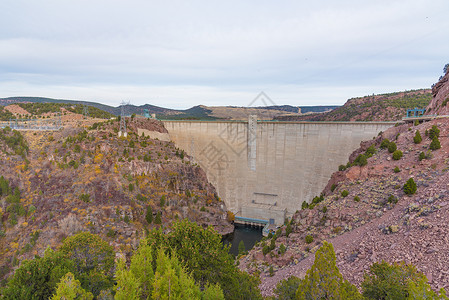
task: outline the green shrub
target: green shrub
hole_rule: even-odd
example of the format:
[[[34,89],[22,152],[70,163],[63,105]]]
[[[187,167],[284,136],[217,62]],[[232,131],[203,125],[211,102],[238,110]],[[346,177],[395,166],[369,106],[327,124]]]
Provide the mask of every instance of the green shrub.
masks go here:
[[[346,190],[342,190],[344,191],[341,191],[341,196],[344,197],[348,196],[349,194],[350,193]]]
[[[428,131],[428,135],[431,140],[432,140],[436,137],[437,138],[439,137],[440,131],[436,125],[433,125],[431,129]]]
[[[414,182],[413,178],[411,178],[404,184],[403,188],[403,192],[404,190],[405,194],[410,195],[415,194],[417,189],[416,183]]]
[[[277,295],[276,299],[288,300],[289,299],[295,299],[296,297],[296,292],[298,289],[299,285],[301,281],[300,279],[294,276],[291,276],[287,279],[285,279],[281,281],[277,284],[276,288],[274,291],[275,295]]]
[[[148,205],[146,211],[146,213],[145,218],[148,224],[151,224],[153,220],[153,214],[152,209],[150,205]]]
[[[358,155],[356,159],[354,160],[353,165],[356,165],[363,166],[367,165],[367,156],[363,154],[359,154],[361,155]]]
[[[419,161],[421,161],[426,158],[426,156],[424,152],[420,152],[419,157]]]
[[[402,158],[403,154],[404,153],[400,150],[395,150],[397,151],[394,151],[392,156],[394,160],[398,160]]]
[[[129,183],[128,188],[130,192],[134,191],[134,185],[131,183]]]
[[[309,204],[305,201],[304,200],[301,206],[301,207],[303,210],[308,208],[309,206]]]
[[[325,205],[322,209],[322,212],[325,213],[327,212],[327,208]]]
[[[314,240],[313,236],[311,235],[307,235],[305,238],[305,242],[308,244],[312,243]]]
[[[355,202],[359,202],[360,200],[359,196],[355,196],[354,199]]]
[[[88,194],[82,194],[79,196],[80,200],[81,200],[86,203],[89,203],[90,201],[90,195]]]
[[[154,222],[156,224],[161,224],[162,222],[161,212],[159,212],[161,211],[157,212]]]
[[[339,165],[339,166],[338,170],[341,171],[342,171],[346,170],[346,166],[344,165]]]
[[[165,202],[166,196],[164,195],[162,195],[160,199],[160,207],[164,207],[165,206]]]
[[[274,270],[272,266],[270,266],[269,271],[269,275],[270,277],[274,276]]]
[[[271,250],[269,246],[267,245],[265,245],[262,249],[262,251],[264,255],[268,254]]]
[[[336,188],[336,184],[332,184],[331,187],[331,192],[333,192]]]
[[[390,142],[388,146],[388,148],[387,146],[389,152],[392,153],[397,150],[397,146],[395,142]]]
[[[279,248],[279,254],[282,255],[286,252],[286,248],[284,244],[282,243]]]
[[[205,212],[206,210],[204,206],[203,205],[200,209],[201,212]]]
[[[419,273],[413,265],[407,265],[403,263],[396,263],[391,265],[384,261],[380,263],[374,263],[369,270],[364,276],[364,280],[362,283],[362,295],[367,299],[396,299],[400,300],[404,299],[447,299],[445,296],[445,292],[442,288],[439,295],[432,290],[429,284],[427,284],[427,278],[421,273]]]
[[[420,134],[419,130],[417,130],[415,135],[414,138],[414,143],[417,144],[421,143],[422,139],[421,135]]]
[[[391,142],[387,139],[383,139],[385,140],[382,140],[380,147],[381,149],[385,149],[389,147],[388,146],[390,143]]]
[[[367,157],[371,157],[376,153],[376,149],[374,145],[372,145],[366,150],[365,154]]]
[[[390,203],[395,204],[399,201],[398,200],[395,196],[391,195],[390,195],[387,201]]]
[[[432,141],[429,146],[429,149],[433,151],[434,150],[440,149],[441,147],[440,141],[439,141],[438,137],[435,136],[432,140]]]

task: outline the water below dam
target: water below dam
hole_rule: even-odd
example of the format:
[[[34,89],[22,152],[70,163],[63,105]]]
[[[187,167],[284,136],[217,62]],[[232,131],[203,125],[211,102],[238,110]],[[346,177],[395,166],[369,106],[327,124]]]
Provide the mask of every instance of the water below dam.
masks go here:
[[[246,251],[248,251],[258,242],[262,239],[262,227],[257,227],[246,225],[239,224],[235,224],[235,229],[233,233],[226,235],[223,239],[223,243],[227,245],[231,244],[230,253],[235,256],[239,255],[238,254],[238,246],[241,240],[244,242]]]

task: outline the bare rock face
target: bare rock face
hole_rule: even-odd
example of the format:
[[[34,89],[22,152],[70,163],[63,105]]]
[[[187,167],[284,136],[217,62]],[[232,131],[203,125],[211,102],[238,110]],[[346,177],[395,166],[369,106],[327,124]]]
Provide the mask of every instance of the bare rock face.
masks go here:
[[[433,86],[432,91],[433,98],[426,110],[426,114],[449,115],[449,72],[448,72]]]

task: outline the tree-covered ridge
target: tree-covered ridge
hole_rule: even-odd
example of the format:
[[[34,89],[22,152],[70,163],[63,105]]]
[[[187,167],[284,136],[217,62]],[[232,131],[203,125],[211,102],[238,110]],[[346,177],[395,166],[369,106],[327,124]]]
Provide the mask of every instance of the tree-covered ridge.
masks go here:
[[[317,121],[396,121],[401,119],[406,116],[406,110],[409,108],[426,108],[432,98],[432,94],[430,89],[416,90],[383,94],[360,97],[350,99],[343,105],[329,112],[321,114],[315,114],[300,116],[288,116],[275,118],[279,120],[294,121],[302,120]]]
[[[67,128],[57,131],[20,131],[29,148],[27,156],[22,157],[13,151],[4,140],[0,140],[0,158],[1,172],[9,192],[0,195],[0,215],[3,221],[0,226],[0,279],[12,271],[21,261],[43,253],[47,245],[56,246],[66,237],[81,230],[94,232],[114,245],[114,250],[129,254],[147,230],[169,224],[175,220],[187,218],[205,226],[212,225],[224,234],[232,230],[232,225],[225,219],[226,209],[202,170],[192,162],[190,157],[172,143],[137,135],[132,124],[135,120],[128,118],[128,138],[117,137],[120,124],[116,119],[94,124],[87,128]],[[163,129],[163,125],[158,121],[144,119],[151,127]],[[7,197],[17,189],[21,193],[13,199]],[[14,137],[13,131],[7,130],[7,137]]]
[[[56,251],[47,248],[43,257],[37,257],[23,262],[1,291],[3,299],[75,299],[77,295],[83,299],[92,299],[92,296],[99,299],[261,299],[260,292],[257,286],[258,280],[254,277],[239,271],[227,249],[220,241],[220,235],[211,228],[203,228],[194,223],[185,220],[174,224],[168,234],[163,234],[161,230],[154,229],[149,232],[147,237],[141,240],[137,248],[127,260],[122,254],[116,259],[111,246],[97,235],[86,232],[82,232],[68,237]],[[202,259],[202,264],[197,263]]]
[[[12,119],[10,118],[14,118],[14,115],[10,112],[7,110],[6,110],[4,106],[0,106],[0,121],[6,121]]]
[[[13,130],[8,127],[3,128],[5,129],[0,129],[0,142],[4,142],[0,144],[0,151],[8,155],[10,152],[22,156],[24,159],[30,149],[27,142],[19,131]]]
[[[28,117],[35,117],[50,113],[64,113],[64,110],[74,113],[79,114],[84,114],[85,105],[79,104],[59,103],[45,102],[41,103],[35,102],[33,103],[17,103],[17,105],[24,109],[29,113]],[[95,118],[99,118],[108,119],[115,116],[112,114],[107,112],[100,109],[96,107],[90,106],[86,106],[89,117]]]

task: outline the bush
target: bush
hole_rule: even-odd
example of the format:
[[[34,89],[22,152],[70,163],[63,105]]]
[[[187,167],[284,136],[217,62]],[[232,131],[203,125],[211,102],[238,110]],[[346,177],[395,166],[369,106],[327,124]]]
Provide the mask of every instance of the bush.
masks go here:
[[[433,151],[434,150],[440,149],[441,147],[440,141],[439,141],[438,137],[435,136],[432,140],[432,141],[429,146],[429,149]]]
[[[161,211],[157,212],[154,222],[156,224],[161,224],[162,222],[161,216],[161,212],[159,212]]]
[[[305,201],[304,200],[301,206],[301,207],[303,210],[308,208],[309,206],[309,204]]]
[[[79,196],[80,200],[81,200],[86,203],[89,203],[90,201],[90,195],[88,194],[82,194]]]
[[[403,188],[403,192],[404,190],[405,194],[410,195],[415,194],[417,189],[416,183],[414,182],[413,178],[411,178],[404,184]]]
[[[390,203],[395,204],[399,201],[398,200],[395,196],[391,195],[390,195],[388,199],[389,204]]]
[[[398,160],[402,158],[403,154],[404,153],[400,150],[395,150],[397,151],[394,151],[392,156],[394,160]]]
[[[424,152],[420,152],[419,157],[419,161],[421,161],[426,158],[426,156]]]
[[[414,143],[417,144],[421,143],[422,139],[421,135],[420,134],[419,130],[417,130],[415,135],[414,138]]]
[[[436,137],[437,138],[439,137],[440,131],[436,125],[433,125],[431,129],[428,131],[428,135],[431,140],[432,140]]]
[[[413,265],[407,265],[403,263],[391,265],[384,261],[380,263],[375,263],[371,266],[369,271],[364,276],[364,280],[362,283],[362,295],[368,299],[442,299],[446,299],[444,290],[441,290],[440,295],[432,291],[431,287],[427,283],[427,278],[421,273],[419,273]]]
[[[358,155],[356,159],[354,160],[353,165],[356,165],[363,166],[367,165],[367,156],[363,154],[359,154],[361,155]]]
[[[305,238],[305,242],[308,244],[312,243],[314,240],[313,236],[309,235],[308,234]]]
[[[387,139],[383,139],[385,140],[382,140],[380,147],[381,149],[385,149],[389,147],[388,146],[390,143],[391,142]]]
[[[271,250],[269,246],[267,245],[265,245],[262,249],[263,255],[264,255],[268,254]]]
[[[282,243],[279,248],[279,254],[283,255],[286,251],[286,248],[284,244]]]
[[[332,184],[331,187],[331,192],[333,192],[336,188],[336,184]]]
[[[372,156],[376,153],[376,149],[374,145],[372,145],[366,150],[365,154],[367,157],[371,157]]]
[[[341,191],[341,196],[344,197],[348,196],[349,194],[350,193],[346,190],[342,190],[344,191]]]
[[[287,279],[282,280],[278,283],[274,292],[277,296],[276,300],[277,299],[287,300],[290,299],[295,299],[297,290],[301,281],[300,279],[294,276],[291,276]]]
[[[346,166],[344,165],[339,165],[339,166],[338,170],[341,171],[342,171],[346,170]]]
[[[359,196],[355,196],[354,199],[355,202],[359,202],[360,200]]]
[[[389,152],[392,153],[397,150],[397,146],[395,142],[390,142],[388,146],[388,148],[387,146]]]

